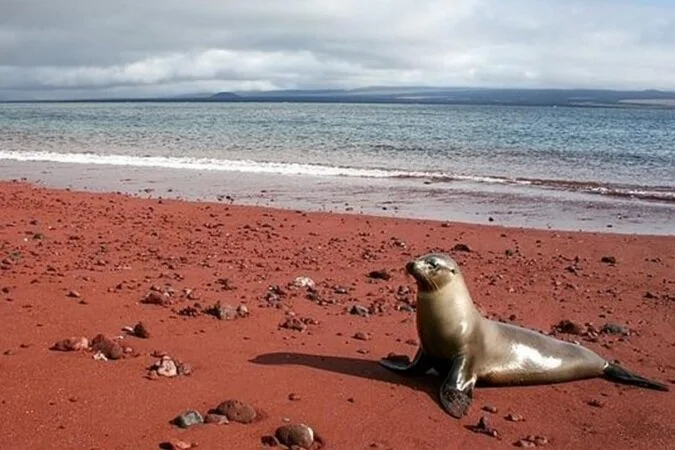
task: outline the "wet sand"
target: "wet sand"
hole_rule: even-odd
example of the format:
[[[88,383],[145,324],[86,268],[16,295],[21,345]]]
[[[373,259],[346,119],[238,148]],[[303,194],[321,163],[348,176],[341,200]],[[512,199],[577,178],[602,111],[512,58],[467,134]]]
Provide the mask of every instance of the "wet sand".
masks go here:
[[[600,328],[607,323],[628,327],[629,336],[601,334],[590,341],[583,336],[560,334],[561,339],[575,340],[641,374],[675,386],[675,319],[672,314],[675,297],[675,237],[550,231],[372,216],[286,210],[218,203],[133,198],[125,195],[51,189],[4,181],[0,186],[0,308],[4,332],[0,336],[0,443],[11,449],[125,449],[154,448],[171,439],[197,443],[200,449],[233,448],[262,449],[261,437],[270,434],[287,419],[312,425],[332,449],[404,449],[507,448],[529,435],[545,436],[548,448],[672,448],[675,435],[673,394],[617,385],[598,379],[549,386],[477,389],[469,415],[458,422],[445,414],[435,399],[439,380],[432,375],[410,380],[385,371],[375,361],[391,352],[414,355],[417,338],[409,306],[414,300],[414,285],[402,270],[406,261],[432,250],[448,250],[460,263],[476,303],[486,315],[547,332],[563,319]],[[263,419],[251,424],[198,425],[183,431],[168,422],[189,408],[203,413],[227,399],[240,399],[263,411]],[[130,350],[122,360],[95,360],[91,351],[63,352],[49,350],[56,341],[73,336],[92,338],[100,333],[116,337]],[[147,376],[158,349],[193,366],[193,373],[172,378]],[[222,321],[207,314],[181,315],[189,307],[218,303],[246,307],[250,315]],[[161,291],[172,289],[169,306],[141,303],[153,286]],[[484,416],[498,432],[498,438],[472,432],[468,428]],[[150,332],[148,340],[132,336],[121,329],[142,321]],[[279,327],[292,314],[306,322],[304,332]],[[316,284],[316,293],[292,285],[296,277],[310,277]],[[371,279],[369,272],[384,269],[392,275],[389,280]],[[366,318],[349,313],[354,304],[371,310]],[[504,419],[510,412],[525,418],[517,423]],[[470,246],[471,252],[453,251],[458,242]],[[480,409],[487,404],[497,409],[495,414]],[[616,263],[601,262],[605,256],[614,256]],[[353,338],[360,331],[368,340]]]

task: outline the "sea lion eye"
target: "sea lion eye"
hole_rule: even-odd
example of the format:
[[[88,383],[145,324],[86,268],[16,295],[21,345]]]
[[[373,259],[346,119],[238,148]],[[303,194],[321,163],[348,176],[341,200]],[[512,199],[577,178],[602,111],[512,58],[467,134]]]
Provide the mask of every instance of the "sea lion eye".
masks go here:
[[[427,261],[430,267],[434,269],[438,269],[440,265],[436,259],[430,259]]]

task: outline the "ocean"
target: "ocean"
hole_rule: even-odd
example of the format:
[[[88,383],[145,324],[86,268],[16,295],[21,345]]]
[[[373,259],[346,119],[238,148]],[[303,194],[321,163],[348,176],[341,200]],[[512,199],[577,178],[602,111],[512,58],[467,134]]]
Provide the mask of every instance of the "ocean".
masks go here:
[[[237,203],[497,224],[526,227],[675,235],[675,109],[601,108],[371,104],[252,103],[125,103],[0,103],[0,179],[24,178],[50,186],[140,193],[145,195],[217,201],[231,197]]]

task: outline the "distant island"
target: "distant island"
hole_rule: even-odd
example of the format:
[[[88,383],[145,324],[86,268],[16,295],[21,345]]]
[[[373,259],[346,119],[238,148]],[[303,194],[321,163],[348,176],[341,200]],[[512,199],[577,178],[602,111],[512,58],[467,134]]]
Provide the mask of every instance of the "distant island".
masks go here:
[[[655,90],[636,90],[630,91],[599,89],[550,89],[498,88],[454,88],[432,87],[388,87],[384,86],[353,89],[337,89],[246,91],[224,92],[153,98],[118,98],[66,100],[46,100],[42,102],[274,102],[319,103],[374,103],[409,104],[482,105],[607,107],[622,108],[675,108],[675,92]]]

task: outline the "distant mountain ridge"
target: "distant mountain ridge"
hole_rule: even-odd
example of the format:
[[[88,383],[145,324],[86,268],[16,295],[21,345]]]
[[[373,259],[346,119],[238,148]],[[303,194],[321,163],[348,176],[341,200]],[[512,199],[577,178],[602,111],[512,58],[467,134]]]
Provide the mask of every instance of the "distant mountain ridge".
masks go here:
[[[565,89],[508,88],[426,87],[422,86],[373,86],[353,89],[300,89],[253,91],[243,91],[185,94],[177,96],[146,98],[117,98],[74,100],[59,100],[70,102],[269,102],[338,103],[388,103],[478,105],[565,106],[642,107],[675,108],[675,92],[656,90]]]

